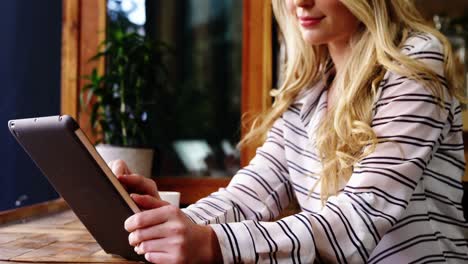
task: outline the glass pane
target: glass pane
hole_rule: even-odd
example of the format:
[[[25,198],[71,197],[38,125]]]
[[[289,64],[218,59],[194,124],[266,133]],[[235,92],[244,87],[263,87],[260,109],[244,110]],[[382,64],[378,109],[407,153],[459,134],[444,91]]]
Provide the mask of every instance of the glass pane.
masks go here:
[[[153,172],[154,176],[213,176],[218,177],[231,176],[239,169],[239,154],[235,146],[240,136],[241,45],[242,29],[242,1],[234,0],[185,0],[169,1],[155,0],[151,1],[137,0],[108,0],[108,37],[113,27],[123,27],[128,32],[136,32],[164,46],[161,60],[165,70],[156,70],[161,85],[157,87],[152,95],[154,104],[148,113],[149,127],[152,141],[157,152]]]

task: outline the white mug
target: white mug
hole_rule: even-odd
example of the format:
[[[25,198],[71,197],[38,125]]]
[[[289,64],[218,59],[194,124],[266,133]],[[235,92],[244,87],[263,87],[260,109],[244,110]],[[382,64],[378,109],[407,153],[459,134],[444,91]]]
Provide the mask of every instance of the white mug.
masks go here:
[[[166,201],[173,205],[177,207],[180,207],[180,192],[170,191],[159,191],[159,194],[162,200]]]

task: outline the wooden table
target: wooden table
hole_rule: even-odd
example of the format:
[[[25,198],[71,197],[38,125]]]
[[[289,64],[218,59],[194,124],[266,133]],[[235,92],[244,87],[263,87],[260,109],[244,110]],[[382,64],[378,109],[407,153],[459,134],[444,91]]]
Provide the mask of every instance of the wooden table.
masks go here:
[[[0,213],[0,263],[114,263],[139,263],[137,262],[129,261],[117,256],[106,254],[97,243],[81,223],[76,216],[66,205],[61,199],[55,201],[20,209]]]
[[[0,213],[0,263],[76,263],[139,263],[125,260],[119,257],[106,254],[97,243],[62,199]],[[186,206],[228,184],[229,178],[216,179],[208,178],[167,177],[158,179],[158,185],[161,190],[181,191],[181,207]]]
[[[7,263],[125,263],[138,263],[105,253],[78,219],[61,198],[57,200],[35,205],[4,212],[0,212],[0,264]],[[297,204],[291,204],[281,217],[291,214],[299,209]],[[190,199],[186,202],[192,202]]]
[[[0,263],[90,263],[139,263],[125,260],[119,257],[106,254],[97,243],[62,199],[4,212],[0,212]],[[158,179],[158,185],[161,190],[181,191],[181,206],[184,207],[227,185],[229,178],[216,179],[210,178],[167,177]]]

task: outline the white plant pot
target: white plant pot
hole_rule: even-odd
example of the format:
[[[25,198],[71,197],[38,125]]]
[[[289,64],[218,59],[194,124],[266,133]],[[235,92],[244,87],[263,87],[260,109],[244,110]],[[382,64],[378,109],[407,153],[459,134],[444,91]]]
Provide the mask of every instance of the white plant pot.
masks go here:
[[[144,176],[149,178],[151,175],[154,152],[154,149],[122,147],[104,144],[97,144],[96,149],[106,163],[109,163],[110,161],[119,159],[125,161],[132,173],[136,173]]]

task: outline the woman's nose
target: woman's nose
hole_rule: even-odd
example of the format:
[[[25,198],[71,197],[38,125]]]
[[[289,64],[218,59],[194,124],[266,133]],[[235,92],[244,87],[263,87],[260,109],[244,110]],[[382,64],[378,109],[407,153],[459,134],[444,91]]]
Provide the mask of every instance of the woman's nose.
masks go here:
[[[305,6],[309,6],[314,4],[315,0],[294,0],[295,5],[298,6],[302,7]]]

